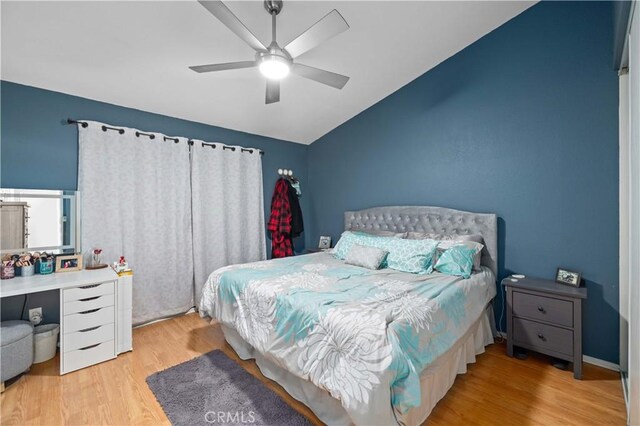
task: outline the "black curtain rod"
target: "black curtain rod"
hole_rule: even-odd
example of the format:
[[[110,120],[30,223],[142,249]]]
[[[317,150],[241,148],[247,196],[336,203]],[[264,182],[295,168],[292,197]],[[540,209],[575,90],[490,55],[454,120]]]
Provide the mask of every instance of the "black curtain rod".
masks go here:
[[[84,128],[86,128],[88,125],[88,123],[75,120],[69,118],[66,120],[66,124],[70,125],[73,124],[79,124]]]
[[[153,134],[136,131],[135,133],[136,137],[140,137],[141,135],[146,136],[153,140],[154,138],[155,140],[155,135]],[[166,142],[166,139],[165,140]]]
[[[86,122],[75,120],[68,118],[63,124],[71,125],[72,124],[76,124],[80,125],[84,128],[88,127],[88,123]],[[104,125],[101,127],[103,131],[112,130],[118,131],[120,134],[124,134],[125,130],[121,128],[111,127]],[[145,136],[151,139],[155,139],[155,134],[136,131],[135,133],[136,137]],[[164,141],[172,140],[174,143],[178,143],[180,139],[171,137],[163,136]],[[214,150],[216,147],[216,143],[210,143],[202,142],[202,147],[207,146],[211,146]],[[222,145],[223,150],[228,150],[235,151],[237,147]],[[247,152],[252,153],[256,150],[248,148],[241,148],[241,152]],[[194,140],[188,140],[187,142],[190,146],[194,144]],[[260,155],[264,155],[264,151],[260,150],[257,150]]]
[[[201,146],[203,147],[208,146],[214,149],[216,148],[217,144],[215,143],[201,142]],[[235,151],[237,147],[222,145],[223,150],[228,150]],[[241,148],[241,152],[247,152],[252,153],[256,150],[248,148],[247,148]],[[256,151],[258,151],[260,155],[264,155],[264,151],[258,150]],[[191,145],[195,142],[193,140],[189,140],[189,144]]]

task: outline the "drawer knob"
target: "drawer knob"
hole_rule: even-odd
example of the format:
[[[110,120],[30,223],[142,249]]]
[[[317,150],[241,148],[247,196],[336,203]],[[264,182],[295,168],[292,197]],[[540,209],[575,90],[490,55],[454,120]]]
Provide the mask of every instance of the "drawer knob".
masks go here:
[[[544,307],[542,306],[538,306],[537,308],[539,312],[544,313],[545,311]]]
[[[538,333],[537,336],[540,339],[544,341],[545,339],[544,335],[542,333]]]

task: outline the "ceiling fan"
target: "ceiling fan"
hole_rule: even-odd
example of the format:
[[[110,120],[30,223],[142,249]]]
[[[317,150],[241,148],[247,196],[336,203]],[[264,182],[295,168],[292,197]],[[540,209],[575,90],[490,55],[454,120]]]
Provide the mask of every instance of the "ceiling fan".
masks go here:
[[[269,46],[265,47],[256,37],[227,7],[221,0],[208,1],[198,0],[200,4],[245,42],[256,51],[254,61],[245,61],[194,66],[188,67],[194,71],[200,73],[247,68],[258,67],[263,75],[267,78],[266,95],[266,105],[280,101],[280,80],[287,76],[289,72],[303,77],[341,90],[348,81],[350,77],[294,62],[297,57],[349,28],[347,23],[337,10],[333,10],[281,49],[276,40],[276,17],[281,11],[283,7],[283,0],[264,0],[264,7],[271,16],[272,20],[272,40]]]

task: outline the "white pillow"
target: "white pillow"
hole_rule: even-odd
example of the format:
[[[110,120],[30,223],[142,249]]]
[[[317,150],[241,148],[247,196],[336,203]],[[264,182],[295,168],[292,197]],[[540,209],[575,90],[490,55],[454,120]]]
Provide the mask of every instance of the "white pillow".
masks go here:
[[[383,263],[389,252],[380,248],[365,246],[357,244],[354,244],[350,249],[345,259],[345,263],[374,270],[378,270]]]

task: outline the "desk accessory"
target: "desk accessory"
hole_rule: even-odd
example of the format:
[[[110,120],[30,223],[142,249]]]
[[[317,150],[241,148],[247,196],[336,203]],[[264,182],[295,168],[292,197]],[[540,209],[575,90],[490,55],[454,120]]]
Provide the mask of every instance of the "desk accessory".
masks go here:
[[[106,268],[108,266],[106,263],[102,263],[102,249],[98,248],[95,248],[91,250],[91,263],[84,269],[91,270]]]
[[[56,256],[55,269],[56,272],[65,272],[78,271],[82,269],[83,259],[81,254],[73,254],[75,255]]]
[[[54,258],[53,254],[48,254],[44,252],[40,253],[35,252],[33,255],[36,260],[36,273],[44,275],[53,273],[54,269]]]

